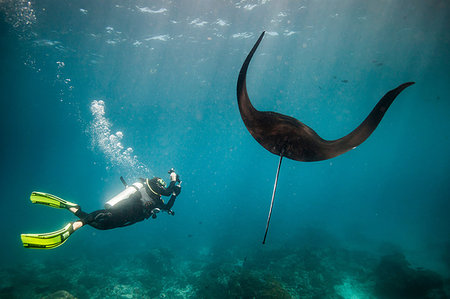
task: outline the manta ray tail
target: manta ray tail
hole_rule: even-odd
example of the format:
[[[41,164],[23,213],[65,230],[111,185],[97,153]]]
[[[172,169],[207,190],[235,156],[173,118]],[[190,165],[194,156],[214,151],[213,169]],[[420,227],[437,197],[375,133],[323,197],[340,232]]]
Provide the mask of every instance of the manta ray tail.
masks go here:
[[[270,221],[273,207],[276,189],[277,188],[278,178],[280,170],[282,160],[283,156],[281,154],[280,157],[277,170],[276,175],[273,192],[271,201],[270,208],[267,221],[266,226],[265,232],[262,244],[265,244],[266,239],[268,231]]]

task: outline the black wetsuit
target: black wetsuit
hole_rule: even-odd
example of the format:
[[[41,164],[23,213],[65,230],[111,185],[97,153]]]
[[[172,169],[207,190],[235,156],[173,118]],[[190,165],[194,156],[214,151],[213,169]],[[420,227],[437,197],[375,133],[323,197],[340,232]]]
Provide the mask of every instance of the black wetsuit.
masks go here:
[[[97,229],[104,230],[130,225],[148,218],[152,215],[152,210],[158,208],[161,210],[165,210],[170,211],[175,201],[176,197],[181,192],[181,187],[175,185],[175,182],[172,181],[167,188],[163,186],[158,182],[159,178],[156,177],[148,181],[148,186],[145,179],[140,179],[140,181],[144,186],[147,193],[152,200],[151,202],[144,203],[141,199],[141,192],[136,192],[130,197],[119,202],[112,207],[95,211],[89,214],[79,209],[75,214],[83,223],[91,226]],[[161,199],[161,195],[168,196],[172,194],[167,204]]]

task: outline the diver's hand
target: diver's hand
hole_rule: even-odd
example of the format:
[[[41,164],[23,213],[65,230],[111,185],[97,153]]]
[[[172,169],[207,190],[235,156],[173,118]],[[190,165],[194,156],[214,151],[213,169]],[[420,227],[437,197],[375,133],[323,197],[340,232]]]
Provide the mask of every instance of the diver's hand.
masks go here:
[[[176,197],[177,196],[180,194],[181,190],[181,186],[177,185],[173,187],[175,188],[174,189],[173,193]]]
[[[170,177],[171,181],[176,182],[177,180],[177,175],[174,171],[170,173]]]

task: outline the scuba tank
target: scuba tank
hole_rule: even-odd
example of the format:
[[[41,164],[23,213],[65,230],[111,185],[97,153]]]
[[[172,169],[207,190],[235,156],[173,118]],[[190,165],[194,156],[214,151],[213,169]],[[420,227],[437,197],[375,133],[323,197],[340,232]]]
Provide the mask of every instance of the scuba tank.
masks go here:
[[[127,200],[133,198],[137,197],[142,201],[144,205],[148,204],[152,204],[154,202],[149,196],[146,191],[143,183],[139,182],[134,183],[131,185],[126,184],[125,180],[121,176],[121,180],[124,185],[127,188],[115,196],[105,203],[105,208],[108,209],[112,208],[119,203],[122,203]]]
[[[121,202],[134,196],[136,196],[136,193],[141,193],[139,189],[143,188],[143,184],[138,182],[131,185],[126,186],[126,189],[121,192],[115,196],[105,203],[105,208],[108,209],[113,207],[120,202]]]

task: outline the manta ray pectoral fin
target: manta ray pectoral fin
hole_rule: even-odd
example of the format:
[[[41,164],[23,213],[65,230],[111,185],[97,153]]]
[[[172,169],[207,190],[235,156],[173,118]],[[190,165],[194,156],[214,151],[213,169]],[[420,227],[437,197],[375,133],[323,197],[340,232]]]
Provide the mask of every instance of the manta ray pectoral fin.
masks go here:
[[[375,106],[363,122],[349,134],[337,140],[327,142],[327,146],[322,148],[322,150],[317,152],[316,155],[312,161],[326,160],[340,155],[350,150],[355,148],[364,142],[375,130],[381,121],[390,106],[398,95],[406,88],[414,84],[414,82],[408,82],[402,84],[396,88],[391,90],[384,95]]]
[[[269,224],[281,161],[283,157],[299,161],[317,161],[330,159],[355,148],[367,139],[377,127],[389,107],[398,95],[406,88],[415,82],[407,82],[390,91],[379,101],[366,118],[357,128],[347,135],[339,139],[331,141],[322,139],[315,131],[298,120],[292,117],[269,111],[262,112],[255,109],[252,104],[249,98],[246,87],[246,75],[249,64],[264,35],[264,31],[260,36],[243,63],[238,77],[237,86],[237,97],[240,114],[246,127],[256,141],[269,151],[280,156],[280,161],[278,166],[276,179],[263,244],[265,241]]]
[[[284,151],[283,156],[290,159],[307,162],[325,160],[333,158],[342,154],[358,146],[368,138],[376,128],[391,104],[394,100],[404,89],[415,83],[413,82],[407,82],[390,91],[381,99],[362,123],[357,128],[347,135],[336,140],[328,141],[321,138],[314,130],[293,117],[269,111],[265,112],[259,111],[254,108],[249,98],[246,87],[246,74],[251,60],[263,38],[264,33],[263,31],[247,56],[242,66],[238,77],[237,88],[237,96],[240,113],[246,127],[253,137],[265,148],[269,151],[277,155]]]

